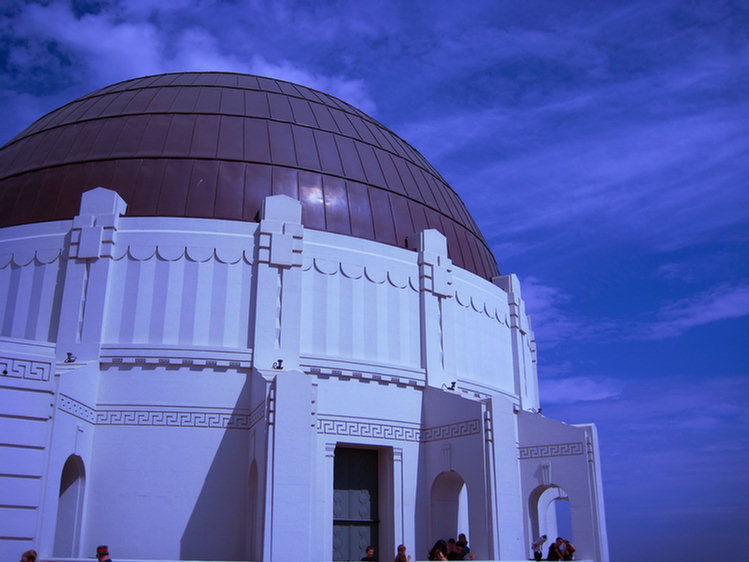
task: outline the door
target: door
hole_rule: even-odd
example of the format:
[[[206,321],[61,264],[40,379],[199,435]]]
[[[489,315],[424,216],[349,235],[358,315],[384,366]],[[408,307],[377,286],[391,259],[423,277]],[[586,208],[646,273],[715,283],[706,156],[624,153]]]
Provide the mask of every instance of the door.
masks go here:
[[[378,547],[378,452],[374,450],[337,447],[335,451],[334,470],[333,559],[337,561],[350,560],[360,560],[364,555],[366,547],[370,545]]]

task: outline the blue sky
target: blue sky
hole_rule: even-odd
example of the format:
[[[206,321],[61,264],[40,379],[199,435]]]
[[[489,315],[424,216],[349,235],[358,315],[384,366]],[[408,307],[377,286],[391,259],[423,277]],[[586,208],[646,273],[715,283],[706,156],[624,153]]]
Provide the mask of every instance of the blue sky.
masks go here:
[[[463,198],[491,246],[501,270],[519,275],[537,334],[543,413],[574,423],[593,421],[599,428],[611,555],[614,562],[634,557],[643,562],[681,560],[687,551],[692,562],[735,558],[749,522],[749,147],[749,8],[737,2],[411,2],[219,2],[188,0],[25,2],[7,0],[0,4],[0,141],[4,143],[45,112],[109,83],[147,74],[187,70],[222,70],[256,73],[294,81],[332,93],[370,113],[420,150]]]

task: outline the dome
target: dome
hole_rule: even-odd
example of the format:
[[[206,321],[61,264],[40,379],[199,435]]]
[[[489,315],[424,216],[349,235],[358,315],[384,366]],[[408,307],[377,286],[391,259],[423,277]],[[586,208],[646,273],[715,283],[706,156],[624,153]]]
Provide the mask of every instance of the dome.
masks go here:
[[[293,83],[256,76],[228,73],[175,73],[132,79],[95,91],[42,117],[0,149],[0,227],[72,218],[78,211],[81,193],[98,186],[116,190],[127,203],[129,216],[173,216],[255,220],[264,197],[283,193],[301,201],[302,219],[305,227],[373,240],[404,248],[407,235],[431,227],[447,236],[449,255],[456,265],[489,279],[499,274],[494,257],[461,199],[418,151],[368,115],[332,96]]]

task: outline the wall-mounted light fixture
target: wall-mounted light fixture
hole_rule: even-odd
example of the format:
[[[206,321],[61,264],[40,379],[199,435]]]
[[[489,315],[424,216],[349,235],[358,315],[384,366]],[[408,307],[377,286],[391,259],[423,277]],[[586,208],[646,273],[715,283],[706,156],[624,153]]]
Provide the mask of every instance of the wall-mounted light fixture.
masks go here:
[[[282,370],[283,368],[283,359],[278,359],[277,361],[273,363],[272,367],[276,370]]]
[[[77,357],[72,354],[71,352],[67,352],[67,356],[64,360],[65,363],[73,363],[76,361]]]
[[[454,391],[456,390],[456,387],[457,381],[452,381],[450,385],[449,386],[444,383],[441,385],[443,390],[447,390]]]

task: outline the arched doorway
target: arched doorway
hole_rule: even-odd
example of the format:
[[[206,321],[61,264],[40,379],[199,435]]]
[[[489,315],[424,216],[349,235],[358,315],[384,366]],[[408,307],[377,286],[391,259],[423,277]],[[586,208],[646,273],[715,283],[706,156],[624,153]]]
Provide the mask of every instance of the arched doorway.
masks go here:
[[[571,540],[571,516],[569,506],[569,498],[567,494],[561,487],[554,485],[537,487],[531,495],[529,501],[529,509],[531,517],[532,541],[543,534],[547,535],[549,541],[553,541],[558,536],[563,536]]]
[[[433,482],[431,490],[431,522],[432,541],[440,539],[457,538],[459,533],[464,533],[470,537],[468,510],[469,499],[467,486],[460,474],[454,471],[447,471],[439,474]]]
[[[64,464],[61,476],[55,537],[53,552],[56,557],[78,557],[79,551],[83,506],[85,475],[83,460],[78,455],[70,455]]]

